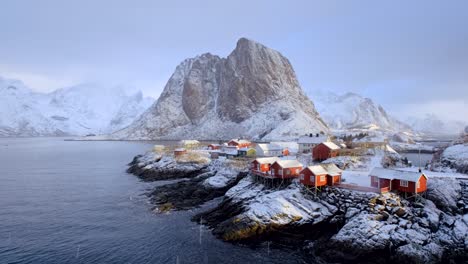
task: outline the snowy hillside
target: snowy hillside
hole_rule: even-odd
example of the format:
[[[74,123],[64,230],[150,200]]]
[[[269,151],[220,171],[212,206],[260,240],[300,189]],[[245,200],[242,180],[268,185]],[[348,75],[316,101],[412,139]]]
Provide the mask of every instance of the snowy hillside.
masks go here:
[[[153,100],[142,96],[141,92],[128,96],[121,87],[103,87],[89,84],[60,89],[48,94],[34,92],[19,81],[0,78],[0,136],[45,136],[78,135],[109,133],[127,126],[152,104]]]
[[[135,122],[127,128],[112,135],[115,139],[179,139],[186,138],[209,139],[226,139],[236,137],[245,137],[268,140],[281,139],[292,139],[305,133],[328,132],[328,127],[320,118],[313,103],[306,96],[300,86],[290,62],[278,52],[253,41],[243,38],[238,41],[236,48],[226,59],[208,53],[184,61],[178,66],[166,85],[158,101]]]
[[[382,106],[374,102],[370,99],[366,98],[354,93],[347,93],[343,95],[338,95],[331,92],[323,92],[312,95],[314,101],[318,111],[323,119],[331,128],[340,130],[359,129],[363,129],[380,130],[393,132],[408,131],[412,130],[409,126],[399,121],[392,117],[384,110]]]

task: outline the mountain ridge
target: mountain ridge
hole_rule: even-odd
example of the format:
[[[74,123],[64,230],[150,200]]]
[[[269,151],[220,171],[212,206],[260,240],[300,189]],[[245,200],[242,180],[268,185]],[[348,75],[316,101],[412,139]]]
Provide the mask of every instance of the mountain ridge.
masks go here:
[[[232,137],[246,137],[263,140],[270,139],[291,139],[308,132],[328,132],[328,128],[317,112],[313,103],[305,94],[300,85],[290,62],[278,52],[252,40],[240,38],[235,49],[225,58],[207,53],[185,60],[179,64],[167,83],[160,97],[151,108],[127,128],[113,134],[112,137],[119,139],[177,139],[191,137],[202,139],[224,139]]]

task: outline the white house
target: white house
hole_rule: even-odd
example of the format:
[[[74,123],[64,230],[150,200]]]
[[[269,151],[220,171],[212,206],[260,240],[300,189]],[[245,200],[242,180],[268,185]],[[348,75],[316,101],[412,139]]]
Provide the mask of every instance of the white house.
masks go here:
[[[309,136],[303,136],[299,138],[297,142],[298,144],[298,149],[299,153],[310,153],[312,148],[323,142],[325,142],[329,141],[329,137],[326,135],[321,135],[313,134]]]
[[[268,143],[258,143],[255,148],[257,156],[262,157],[274,156],[273,157],[281,156],[283,153],[284,148],[281,146],[276,144]]]

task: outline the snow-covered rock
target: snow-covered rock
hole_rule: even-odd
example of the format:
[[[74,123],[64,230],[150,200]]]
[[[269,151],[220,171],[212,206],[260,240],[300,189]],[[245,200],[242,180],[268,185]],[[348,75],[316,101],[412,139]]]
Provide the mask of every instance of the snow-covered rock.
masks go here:
[[[324,120],[331,128],[341,130],[359,129],[370,130],[379,130],[392,132],[411,131],[411,128],[407,125],[397,120],[389,115],[382,106],[376,103],[369,98],[362,97],[362,96],[355,93],[347,93],[343,95],[337,95],[331,92],[326,93],[322,92],[312,96],[318,111]]]
[[[304,93],[300,86],[290,62],[278,52],[245,38],[241,38],[233,52],[226,59],[207,53],[184,61],[178,66],[166,85],[160,97],[154,105],[129,127],[110,136],[119,139],[179,139],[183,138],[212,139],[221,139],[236,138],[240,136],[266,140],[276,140],[293,139],[306,132],[317,133],[321,131],[328,132],[328,127],[320,118],[313,104]]]
[[[140,92],[130,95],[121,87],[107,87],[91,84],[84,84],[57,90],[50,93],[38,93],[31,90],[19,81],[0,78],[0,136],[51,136],[101,134],[113,132],[130,124],[152,104],[153,98],[144,98]]]

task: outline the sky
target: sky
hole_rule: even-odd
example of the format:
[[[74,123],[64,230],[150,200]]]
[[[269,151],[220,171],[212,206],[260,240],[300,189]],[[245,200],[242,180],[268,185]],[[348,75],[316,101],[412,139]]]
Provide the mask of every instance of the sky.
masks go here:
[[[254,1],[160,1],[78,0],[63,1],[3,0],[0,15],[0,77],[19,79],[34,90],[44,92],[85,82],[95,82],[107,85],[122,85],[141,90],[147,95],[157,98],[177,65],[185,59],[207,52],[225,57],[234,49],[237,39],[247,37],[279,51],[291,61],[302,87],[311,98],[320,91],[331,91],[336,93],[355,92],[371,98],[385,107],[391,114],[399,116],[423,116],[429,112],[445,119],[468,121],[468,1],[295,1]]]

